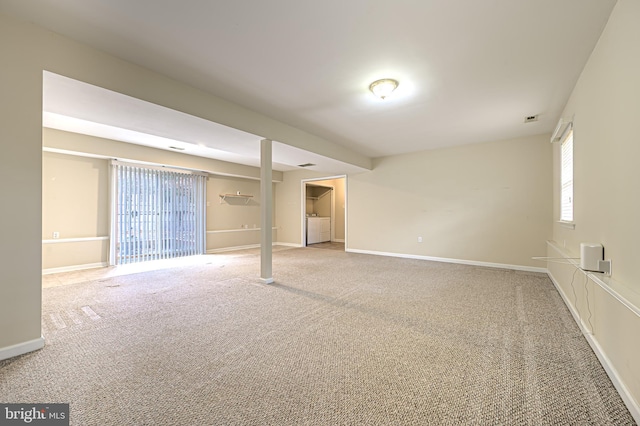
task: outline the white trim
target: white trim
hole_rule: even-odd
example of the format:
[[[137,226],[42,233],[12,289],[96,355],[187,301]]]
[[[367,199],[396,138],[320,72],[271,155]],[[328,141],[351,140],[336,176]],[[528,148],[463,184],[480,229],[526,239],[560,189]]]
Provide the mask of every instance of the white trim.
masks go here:
[[[177,166],[172,166],[136,160],[128,160],[112,159],[111,162],[112,165],[120,165],[130,167],[141,167],[154,170],[171,172],[176,173],[191,174],[203,176],[208,177],[209,173],[201,170]]]
[[[344,243],[345,241],[345,239],[334,239],[331,241],[336,242]]]
[[[548,272],[546,268],[534,267],[517,265],[494,263],[488,262],[467,260],[416,255],[397,253],[362,250],[349,248],[344,251],[355,253],[367,254],[385,256],[432,261],[477,266],[515,270],[531,272],[547,273]]]
[[[260,228],[240,228],[236,229],[232,229],[214,230],[210,230],[206,231],[206,234],[228,233],[234,232],[253,231],[259,231],[262,229]],[[272,230],[277,230],[277,227],[273,226],[275,227],[272,227]]]
[[[570,129],[574,128],[573,127],[574,116],[569,117],[564,117],[560,119],[555,128],[550,139],[550,143],[555,143],[561,141]]]
[[[239,250],[259,248],[262,246],[258,243],[259,244],[254,244],[238,246],[228,247],[213,249],[209,249],[205,252],[208,254],[212,254]],[[287,245],[273,242],[271,246],[282,245]]]
[[[231,247],[227,247],[214,249],[210,249],[205,252],[208,254],[212,254],[225,252],[239,250],[256,248],[260,248],[260,244],[253,244],[249,245],[237,246]],[[302,245],[294,243],[278,242],[273,242],[271,246],[284,246],[298,248],[304,247]]]
[[[212,254],[225,252],[239,250],[247,249],[260,248],[260,244],[250,244],[252,245],[235,246],[231,247],[227,247],[214,249],[210,249],[206,250],[207,255],[208,254]]]
[[[45,340],[43,336],[39,338],[35,339],[3,348],[0,348],[0,361],[41,349],[45,346]]]
[[[575,223],[573,222],[559,220],[555,223],[558,223],[559,226],[569,229],[575,229]]]
[[[88,237],[70,238],[56,239],[52,239],[42,240],[42,244],[66,243],[82,242],[97,241],[109,240],[109,236],[101,236],[97,237]]]
[[[274,243],[274,245],[283,246],[285,246],[299,248],[303,247],[303,245],[296,243],[278,242],[276,243]]]
[[[90,158],[94,158],[108,160],[112,159],[112,157],[98,154],[86,153],[84,152],[74,151],[43,146],[42,148],[43,152],[45,152],[75,156]]]
[[[586,272],[586,274],[591,280],[595,282],[604,290],[622,304],[630,310],[637,316],[640,317],[640,304],[634,303],[630,301],[628,297],[626,297],[618,291],[614,287],[620,288],[620,284],[617,283],[613,280],[608,277],[599,275],[599,274],[592,272]]]
[[[617,390],[626,406],[636,423],[640,423],[640,407],[631,394],[621,379],[618,373],[600,345],[594,337],[584,325],[577,311],[565,294],[559,284],[549,270],[548,275],[566,305],[571,313],[576,323],[589,344]],[[553,246],[549,241],[548,243]]]
[[[610,295],[640,318],[640,294],[636,293],[632,290],[627,288],[620,283],[608,277],[601,274],[582,270],[581,268],[582,273],[587,276],[595,283]],[[565,258],[575,267],[580,269],[579,261],[571,258],[570,254],[551,241],[547,241],[547,244]]]
[[[339,175],[325,177],[321,177],[301,179],[301,241],[301,247],[306,247],[306,241],[306,184],[319,181],[344,179],[344,202],[345,206],[344,210],[345,244],[348,237],[348,228],[347,230],[348,222],[348,207],[347,203],[348,197],[348,183],[347,174]],[[331,216],[331,241],[334,241],[335,233],[335,196],[336,190],[334,186],[330,186],[332,189]]]
[[[42,146],[43,152],[48,152],[82,157],[103,159],[108,160],[114,159],[113,156],[95,154],[79,151],[74,151]],[[221,176],[222,177],[233,177],[250,180],[259,181],[259,177],[245,175],[234,173],[228,173],[212,170],[205,170],[204,173],[207,173],[209,178]],[[147,164],[162,167],[163,165],[159,163],[139,162],[142,164]],[[130,162],[139,161],[131,159],[120,158],[121,161]],[[273,178],[272,183],[280,183],[283,181]],[[188,154],[182,154],[176,151],[169,151],[174,154],[183,155],[190,155]],[[174,168],[180,168],[180,166],[167,165],[167,167]],[[248,167],[257,168],[254,166],[245,166]],[[281,173],[283,171],[275,170]],[[224,160],[216,160],[220,161],[224,162]]]
[[[42,275],[54,274],[55,273],[70,272],[74,271],[90,269],[106,267],[108,266],[108,262],[100,262],[96,263],[75,265],[68,266],[44,269],[42,271]]]
[[[118,221],[117,209],[118,197],[118,174],[114,165],[110,164],[108,168],[109,181],[109,197],[108,201],[109,205],[109,234],[110,240],[107,260],[109,266],[115,266],[117,262],[117,249]]]

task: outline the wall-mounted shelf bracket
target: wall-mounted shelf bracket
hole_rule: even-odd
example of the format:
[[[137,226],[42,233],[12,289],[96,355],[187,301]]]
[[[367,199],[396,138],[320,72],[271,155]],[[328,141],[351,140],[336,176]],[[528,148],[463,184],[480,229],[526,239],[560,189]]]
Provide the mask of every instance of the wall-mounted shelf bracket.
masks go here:
[[[235,193],[237,194],[219,194],[220,200],[220,205],[224,202],[226,198],[238,198],[245,199],[245,204],[248,204],[249,200],[254,197],[252,196],[254,195],[250,195]]]

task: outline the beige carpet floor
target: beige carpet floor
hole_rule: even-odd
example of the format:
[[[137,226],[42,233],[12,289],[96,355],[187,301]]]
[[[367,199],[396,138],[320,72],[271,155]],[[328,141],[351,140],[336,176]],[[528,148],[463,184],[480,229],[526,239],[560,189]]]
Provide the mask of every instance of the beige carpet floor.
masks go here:
[[[303,248],[274,251],[274,285],[258,283],[259,258],[256,251],[211,255],[184,266],[126,275],[93,275],[92,280],[64,285],[64,276],[57,276],[58,284],[43,288],[43,327],[46,345],[43,350],[0,362],[0,402],[69,402],[72,425],[630,425],[635,423],[547,276],[541,274]]]

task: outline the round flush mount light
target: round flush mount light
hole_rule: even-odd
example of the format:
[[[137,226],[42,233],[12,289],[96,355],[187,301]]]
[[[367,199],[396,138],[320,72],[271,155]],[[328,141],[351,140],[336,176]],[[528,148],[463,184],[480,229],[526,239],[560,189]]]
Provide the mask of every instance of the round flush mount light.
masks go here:
[[[377,80],[370,84],[369,88],[372,93],[382,99],[384,99],[388,96],[397,88],[399,84],[397,80],[391,79],[381,79]]]

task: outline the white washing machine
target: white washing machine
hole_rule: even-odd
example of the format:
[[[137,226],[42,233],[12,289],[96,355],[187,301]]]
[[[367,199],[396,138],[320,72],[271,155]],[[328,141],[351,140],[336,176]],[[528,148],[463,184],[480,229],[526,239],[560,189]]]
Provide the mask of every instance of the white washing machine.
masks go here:
[[[331,237],[331,217],[307,217],[307,244],[311,244],[330,241]]]

